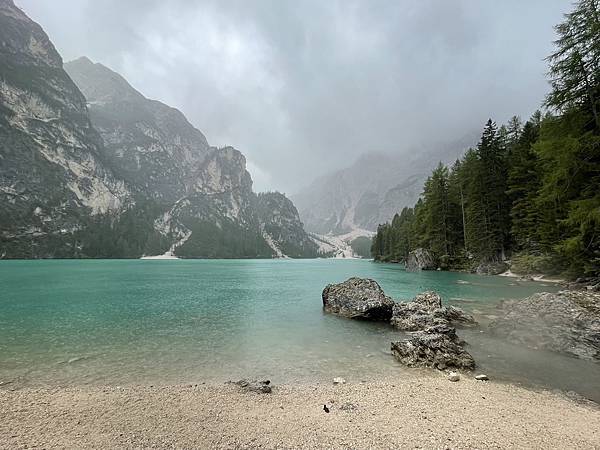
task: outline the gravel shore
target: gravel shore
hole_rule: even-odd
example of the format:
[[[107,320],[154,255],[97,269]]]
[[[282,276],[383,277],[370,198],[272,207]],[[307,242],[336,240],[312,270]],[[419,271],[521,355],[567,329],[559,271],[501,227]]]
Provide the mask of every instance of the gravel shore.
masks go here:
[[[275,385],[271,394],[247,393],[234,384],[208,385],[42,388],[4,389],[0,391],[0,448],[315,448],[600,448],[600,410],[596,404],[577,402],[558,393],[530,390],[511,385],[476,380],[465,376],[453,384],[440,374],[419,373],[402,379],[353,382],[341,385],[321,384]],[[328,414],[323,409],[324,403],[331,410]]]

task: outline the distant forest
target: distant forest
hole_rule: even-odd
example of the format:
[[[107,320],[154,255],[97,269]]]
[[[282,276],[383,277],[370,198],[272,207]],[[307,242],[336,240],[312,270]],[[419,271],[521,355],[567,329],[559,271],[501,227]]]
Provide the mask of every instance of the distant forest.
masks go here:
[[[472,269],[483,262],[500,262],[510,257],[513,270],[520,273],[561,273],[568,276],[600,276],[600,14],[597,0],[582,0],[575,4],[574,9],[556,29],[558,37],[554,53],[547,57],[551,90],[544,102],[546,113],[537,112],[524,124],[518,116],[499,127],[490,119],[486,124],[477,147],[467,150],[463,157],[449,167],[440,163],[425,183],[422,195],[414,207],[404,209],[389,223],[379,226],[371,248],[372,256],[379,261],[405,261],[409,253],[416,248],[424,248],[430,251],[442,269]]]

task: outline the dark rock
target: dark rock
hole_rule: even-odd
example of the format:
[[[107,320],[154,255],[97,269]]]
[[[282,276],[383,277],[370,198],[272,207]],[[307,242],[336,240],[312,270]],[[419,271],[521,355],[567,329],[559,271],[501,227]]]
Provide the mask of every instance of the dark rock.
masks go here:
[[[420,331],[412,333],[410,338],[402,341],[392,342],[391,347],[391,351],[395,358],[403,364],[412,367],[431,367],[443,370],[450,367],[458,369],[464,369],[471,370],[475,368],[475,363],[472,357],[462,346],[454,332],[442,333],[434,328],[424,331]]]
[[[358,406],[350,402],[347,402],[340,406],[340,409],[344,411],[350,412],[354,411],[358,409]]]
[[[394,304],[393,300],[385,294],[377,282],[371,279],[365,279],[354,277],[338,284],[331,284],[326,286],[322,293],[323,307],[325,311],[341,315],[342,316],[355,319],[376,320],[388,321],[391,317]]]
[[[452,305],[447,307],[443,308],[443,314],[445,318],[449,321],[454,324],[471,325],[475,325],[476,322],[473,316],[465,312],[461,309]]]
[[[543,293],[535,294],[523,300],[506,302],[500,307],[504,315],[489,325],[491,330],[495,334],[506,338],[513,343],[537,349],[542,349],[564,353],[583,359],[600,361],[600,294],[586,291],[561,291],[557,293]]]
[[[264,393],[271,393],[272,389],[270,384],[270,380],[261,381],[251,380],[247,380],[243,379],[232,383],[237,385],[245,391],[247,392]]]
[[[417,248],[409,253],[406,262],[406,268],[408,271],[429,270],[435,270],[437,266],[431,252],[425,249],[421,248]]]

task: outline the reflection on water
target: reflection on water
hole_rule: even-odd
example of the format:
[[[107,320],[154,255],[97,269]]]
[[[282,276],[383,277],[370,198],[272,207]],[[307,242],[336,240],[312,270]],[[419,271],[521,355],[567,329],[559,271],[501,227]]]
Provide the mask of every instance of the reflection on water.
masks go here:
[[[130,260],[90,261],[0,261],[0,381],[16,380],[15,385],[135,383],[179,383],[203,380],[221,381],[243,377],[268,377],[277,381],[329,380],[335,376],[358,380],[382,374],[402,376],[407,370],[395,362],[389,352],[389,343],[403,336],[386,325],[353,321],[322,313],[320,292],[327,283],[342,281],[351,276],[371,277],[378,281],[389,295],[397,299],[409,299],[419,292],[430,289],[438,291],[446,301],[472,312],[484,323],[493,319],[498,302],[504,299],[521,298],[540,290],[556,290],[555,286],[503,278],[444,272],[407,273],[398,265],[356,260]],[[462,334],[475,358],[491,377],[544,384],[552,387],[576,390],[589,397],[599,399],[600,366],[552,354],[513,347],[476,330],[463,330]]]

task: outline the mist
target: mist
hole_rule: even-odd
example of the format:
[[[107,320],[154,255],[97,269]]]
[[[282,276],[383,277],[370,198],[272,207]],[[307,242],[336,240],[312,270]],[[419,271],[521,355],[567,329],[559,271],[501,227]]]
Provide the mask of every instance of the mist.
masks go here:
[[[269,1],[166,1],[18,0],[19,6],[45,29],[66,61],[84,55],[120,73],[142,94],[180,109],[196,127],[202,131],[213,146],[232,145],[244,153],[257,190],[276,189],[291,194],[328,171],[344,167],[365,152],[377,151],[401,155],[435,142],[451,142],[480,128],[489,116],[502,123],[515,114],[527,117],[540,106],[548,89],[544,57],[551,52],[555,26],[572,4],[563,0],[508,1],[500,2],[470,0],[410,2],[314,1],[291,2]]]

